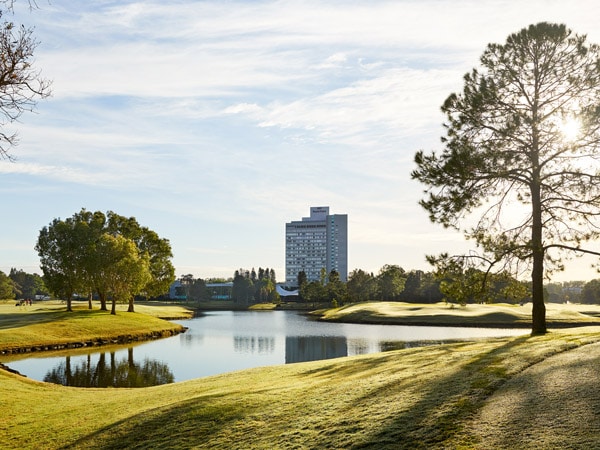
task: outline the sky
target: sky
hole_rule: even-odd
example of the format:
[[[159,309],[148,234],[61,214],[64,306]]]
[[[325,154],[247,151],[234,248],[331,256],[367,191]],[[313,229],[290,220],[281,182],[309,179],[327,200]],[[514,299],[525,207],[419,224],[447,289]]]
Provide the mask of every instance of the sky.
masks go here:
[[[488,43],[504,43],[508,35],[539,21],[564,23],[578,34],[587,34],[589,42],[600,43],[600,4],[595,0],[527,0],[271,1],[95,1],[37,0],[38,8],[30,12],[27,2],[18,0],[14,14],[4,17],[33,28],[38,42],[34,64],[52,84],[52,95],[10,127],[19,133],[20,143],[11,151],[17,162],[0,161],[0,270],[7,273],[12,267],[40,274],[39,258],[34,248],[40,229],[56,218],[66,219],[83,208],[131,216],[171,242],[177,276],[190,273],[199,278],[230,277],[237,268],[274,268],[279,282],[285,279],[285,223],[308,216],[310,206],[329,206],[331,214],[349,214],[349,268],[377,273],[384,264],[398,264],[406,270],[432,270],[425,260],[426,254],[461,253],[473,247],[460,233],[429,222],[427,213],[418,205],[425,187],[410,178],[415,151],[441,150],[443,116],[440,107],[449,94],[462,90],[462,76],[476,66]],[[587,259],[573,261],[554,281],[598,278]]]

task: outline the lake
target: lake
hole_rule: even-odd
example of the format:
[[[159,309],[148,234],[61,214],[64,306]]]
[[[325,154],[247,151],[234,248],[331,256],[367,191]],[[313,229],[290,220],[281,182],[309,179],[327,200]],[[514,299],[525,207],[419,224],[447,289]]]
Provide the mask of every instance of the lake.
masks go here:
[[[188,332],[163,339],[120,346],[101,347],[35,354],[3,356],[1,361],[13,369],[33,379],[72,386],[91,387],[140,387],[181,381],[249,368],[326,359],[377,352],[400,348],[457,340],[524,335],[530,332],[525,329],[504,329],[351,324],[320,322],[311,320],[299,313],[291,311],[216,311],[194,319],[174,321],[188,327]]]

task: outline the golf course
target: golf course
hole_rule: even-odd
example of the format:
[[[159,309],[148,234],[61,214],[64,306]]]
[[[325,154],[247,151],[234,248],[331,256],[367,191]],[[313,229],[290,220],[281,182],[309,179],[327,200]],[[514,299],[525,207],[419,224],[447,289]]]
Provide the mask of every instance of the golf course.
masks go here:
[[[600,408],[599,377],[600,340],[599,307],[595,305],[548,305],[547,315],[550,332],[542,336],[527,336],[457,342],[328,360],[253,369],[147,388],[131,389],[96,389],[74,388],[34,381],[6,370],[0,370],[1,402],[0,449],[169,448],[277,449],[354,448],[393,449],[404,448],[591,448],[598,445],[598,427],[595,415]],[[0,302],[0,363],[4,352],[43,351],[44,346],[95,345],[138,337],[154,338],[182,331],[179,326],[162,318],[186,318],[191,312],[182,306],[139,304],[133,314],[120,309],[113,315],[78,304],[70,314],[60,302],[40,302],[28,307],[15,307],[14,302]],[[352,305],[316,313],[321,320],[360,321],[367,323],[397,323],[526,326],[530,310],[527,305],[470,305],[463,307],[443,304],[427,305],[379,302]]]

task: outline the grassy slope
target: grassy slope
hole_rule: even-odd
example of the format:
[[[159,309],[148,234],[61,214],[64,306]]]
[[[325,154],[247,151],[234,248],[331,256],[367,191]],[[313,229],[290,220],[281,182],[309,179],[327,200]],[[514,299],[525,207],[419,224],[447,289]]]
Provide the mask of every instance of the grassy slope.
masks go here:
[[[338,308],[315,312],[315,315],[324,320],[346,322],[393,324],[418,324],[441,325],[480,326],[504,326],[513,327],[520,326],[531,327],[531,303],[523,306],[505,304],[454,306],[443,303],[431,304],[416,304],[397,302],[371,302],[348,305]],[[600,325],[600,305],[547,304],[547,323],[549,327],[589,325]]]
[[[331,360],[255,369],[144,389],[78,389],[36,382],[0,370],[1,395],[0,400],[0,448],[244,448],[442,448],[485,448],[486,430],[471,433],[472,419],[481,410],[485,399],[508,380],[549,356],[592,342],[600,342],[600,328],[588,327],[554,332],[541,337],[522,337],[458,343]],[[571,430],[559,429],[561,435]],[[488,433],[495,433],[493,425]]]
[[[467,419],[481,407],[483,400],[507,379],[553,354],[588,343],[600,340],[600,328],[553,333],[547,336],[499,339],[470,343],[459,343],[323,361],[255,369],[145,389],[78,389],[39,383],[0,371],[0,384],[4,392],[11,392],[2,399],[3,416],[0,420],[0,448],[55,448],[66,446],[77,448],[376,448],[434,448],[441,445],[476,447],[485,441],[485,435],[476,439],[463,429]]]
[[[47,302],[37,303],[32,306],[15,307],[13,302],[1,302],[0,307],[0,351],[41,346],[51,346],[99,340],[110,341],[125,337],[152,334],[170,333],[182,330],[181,326],[162,319],[159,317],[189,317],[190,312],[177,307],[152,307],[145,305],[137,305],[135,314],[122,311],[126,306],[120,305],[116,315],[97,309],[89,310],[86,303],[73,306],[74,312],[66,312],[65,306],[57,302]]]

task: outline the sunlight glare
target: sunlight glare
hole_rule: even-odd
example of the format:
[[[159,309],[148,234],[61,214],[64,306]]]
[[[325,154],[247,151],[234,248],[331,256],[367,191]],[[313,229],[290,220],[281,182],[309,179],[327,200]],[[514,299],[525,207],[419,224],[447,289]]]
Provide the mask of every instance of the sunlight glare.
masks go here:
[[[569,118],[564,120],[560,126],[560,130],[564,140],[568,142],[572,142],[576,140],[579,134],[580,130],[580,124],[578,120],[574,118]]]

